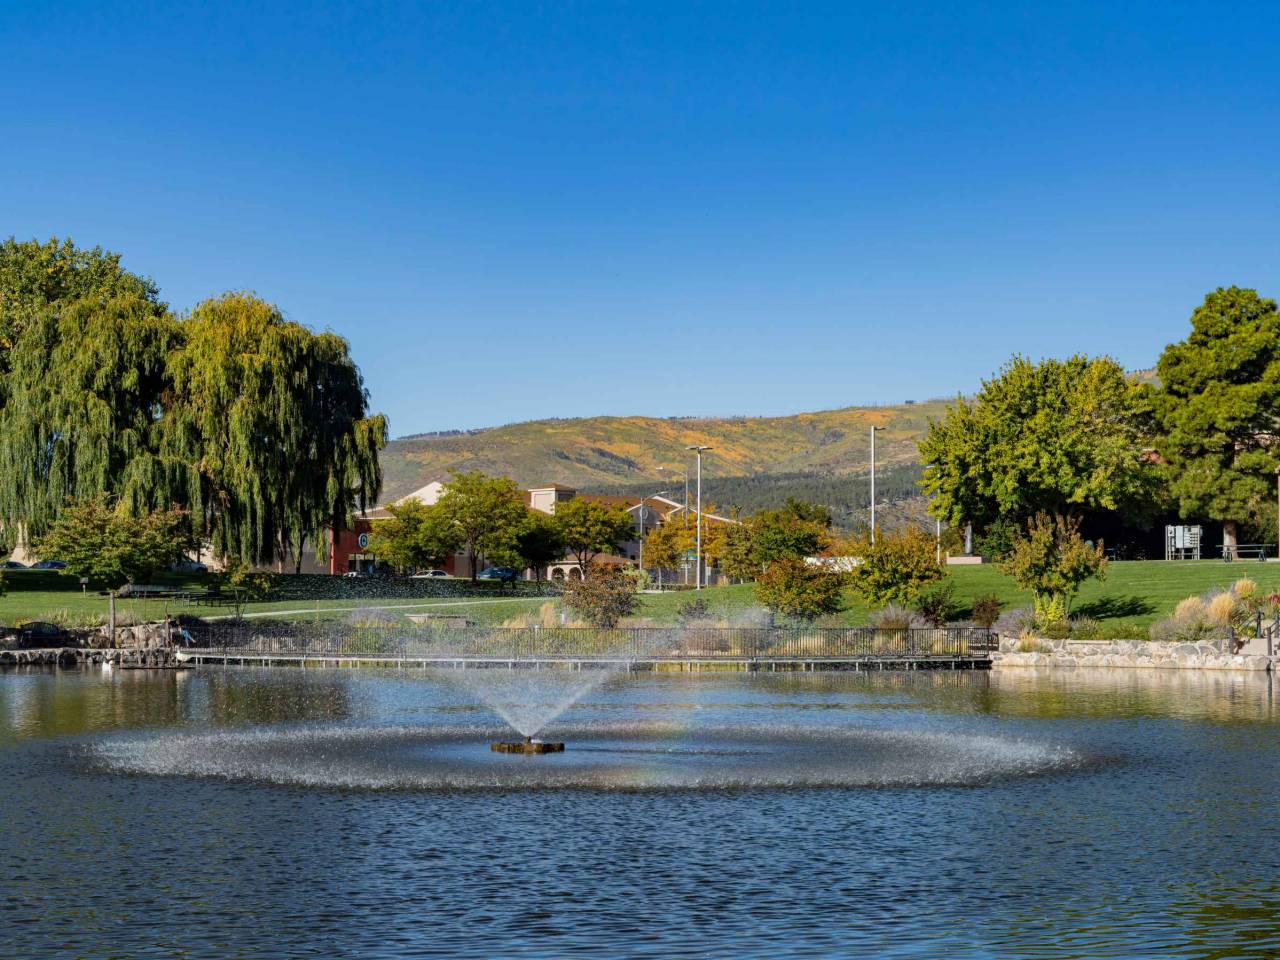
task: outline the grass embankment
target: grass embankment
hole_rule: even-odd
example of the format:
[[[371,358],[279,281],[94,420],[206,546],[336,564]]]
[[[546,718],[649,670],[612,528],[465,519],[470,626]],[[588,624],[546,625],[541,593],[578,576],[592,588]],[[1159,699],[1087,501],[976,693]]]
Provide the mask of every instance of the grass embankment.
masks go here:
[[[1217,588],[1225,588],[1242,576],[1255,580],[1263,593],[1280,592],[1280,564],[1251,562],[1201,561],[1117,561],[1108,565],[1105,583],[1090,582],[1083,587],[1072,609],[1072,616],[1087,616],[1113,626],[1145,627],[1169,615],[1181,599]],[[970,605],[977,597],[990,593],[999,597],[1008,609],[1031,604],[1031,595],[1020,590],[994,565],[949,568],[961,617],[967,616]],[[714,617],[735,621],[757,606],[750,584],[703,591]],[[677,609],[692,596],[684,592],[645,597],[642,614],[660,621],[674,619]],[[871,612],[852,591],[846,591],[846,609],[840,617],[848,626],[865,625]]]
[[[1111,625],[1144,627],[1168,615],[1182,598],[1229,585],[1244,575],[1256,581],[1263,592],[1280,592],[1280,564],[1249,562],[1227,563],[1207,561],[1128,561],[1109,564],[1105,583],[1086,583],[1073,609],[1073,616],[1088,616]],[[548,601],[544,598],[461,600],[454,598],[418,600],[372,599],[365,601],[346,599],[257,603],[245,605],[247,615],[277,615],[293,619],[348,616],[355,609],[380,608],[402,613],[425,612],[457,613],[480,623],[495,624],[536,610]],[[48,619],[75,624],[106,616],[107,600],[93,584],[84,595],[76,579],[48,571],[9,571],[6,576],[7,593],[0,600],[0,624],[13,624],[21,620]],[[992,564],[978,567],[953,567],[950,571],[962,617],[973,600],[986,593],[995,593],[1010,608],[1029,604],[1031,600]],[[121,622],[133,622],[189,612],[202,617],[230,615],[233,609],[226,606],[209,607],[162,600],[125,599],[116,604]],[[707,589],[702,592],[713,618],[737,622],[758,606],[751,584]],[[679,608],[695,596],[690,591],[643,596],[639,615],[656,623],[674,622]],[[867,623],[870,612],[850,590],[846,593],[847,607],[840,619],[851,627]],[[167,581],[177,588],[200,588],[201,579],[175,577]]]

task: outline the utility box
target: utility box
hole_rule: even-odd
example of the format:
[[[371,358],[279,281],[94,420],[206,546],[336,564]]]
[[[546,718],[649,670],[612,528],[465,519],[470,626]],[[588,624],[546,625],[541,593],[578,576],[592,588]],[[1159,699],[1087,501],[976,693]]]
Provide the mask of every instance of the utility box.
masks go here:
[[[1172,560],[1201,559],[1202,525],[1166,525],[1166,560]]]

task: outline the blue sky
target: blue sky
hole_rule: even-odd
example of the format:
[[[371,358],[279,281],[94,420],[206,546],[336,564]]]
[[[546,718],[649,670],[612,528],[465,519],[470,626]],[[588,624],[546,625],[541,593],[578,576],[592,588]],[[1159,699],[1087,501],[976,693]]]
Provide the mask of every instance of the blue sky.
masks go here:
[[[1150,366],[1208,289],[1233,282],[1280,295],[1280,16],[1267,4],[986,4],[443,3],[303,6],[107,3],[0,5],[4,108],[0,113],[0,232],[25,238],[58,235],[124,252],[128,267],[153,276],[176,309],[226,289],[251,289],[279,304],[291,318],[345,335],[394,434],[587,414],[773,414],[969,391],[1011,354],[1109,353],[1130,367]]]

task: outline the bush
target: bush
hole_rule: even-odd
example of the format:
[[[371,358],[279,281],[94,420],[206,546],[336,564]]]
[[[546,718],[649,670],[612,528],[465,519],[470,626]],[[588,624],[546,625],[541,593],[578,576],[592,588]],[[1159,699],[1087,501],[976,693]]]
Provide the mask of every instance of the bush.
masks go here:
[[[1004,605],[1000,598],[994,594],[986,594],[976,599],[972,605],[971,612],[971,618],[978,626],[991,629],[998,620]]]
[[[945,573],[937,561],[935,542],[931,538],[912,527],[899,534],[881,534],[874,545],[867,543],[861,547],[861,563],[854,569],[852,577],[854,587],[870,606],[880,607],[890,603],[903,604],[911,603],[925,586],[941,579]]]
[[[844,577],[820,565],[810,564],[801,559],[788,558],[773,562],[757,581],[755,591],[758,600],[771,610],[784,616],[811,622],[821,615],[839,613],[843,606],[841,591]]]
[[[677,620],[683,625],[693,622],[707,620],[710,616],[710,607],[707,601],[701,598],[695,598],[680,605],[676,611]]]
[[[592,626],[607,628],[616,626],[621,619],[634,613],[639,604],[634,579],[619,571],[607,568],[598,568],[589,579],[566,582],[562,603],[575,611]]]
[[[980,556],[997,561],[1003,561],[1011,552],[1021,532],[1017,524],[1012,520],[1001,517],[992,522],[975,538],[974,547]]]
[[[1021,588],[1032,591],[1035,598],[1036,616],[1042,626],[1066,619],[1073,599],[1082,583],[1092,578],[1104,579],[1106,562],[1102,544],[1089,544],[1080,537],[1078,520],[1040,512],[1028,522],[1026,533],[1016,539],[1007,558],[999,567]]]
[[[955,589],[953,581],[947,579],[941,583],[925,589],[915,599],[914,608],[929,625],[935,627],[945,626],[956,615],[956,606],[954,598]]]
[[[1226,635],[1229,629],[1242,633],[1252,633],[1259,611],[1265,617],[1272,616],[1280,597],[1273,595],[1259,595],[1255,582],[1247,578],[1240,578],[1228,590],[1212,591],[1202,596],[1188,597],[1180,601],[1171,615],[1151,626],[1148,637],[1155,641],[1178,643],[1216,640]]]
[[[1021,637],[1034,631],[1035,619],[1033,609],[1023,606],[1003,612],[993,625],[992,629],[1001,636]]]
[[[919,627],[920,621],[916,614],[910,610],[890,603],[871,618],[871,625],[878,630],[906,631],[906,630]]]

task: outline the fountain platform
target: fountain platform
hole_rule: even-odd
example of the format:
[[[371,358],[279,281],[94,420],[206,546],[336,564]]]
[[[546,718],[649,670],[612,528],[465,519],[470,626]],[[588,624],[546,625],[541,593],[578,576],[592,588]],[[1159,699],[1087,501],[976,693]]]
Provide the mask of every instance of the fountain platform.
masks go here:
[[[490,749],[495,752],[511,754],[536,755],[563,752],[565,748],[564,742],[548,742],[526,738],[522,741],[490,742]]]

